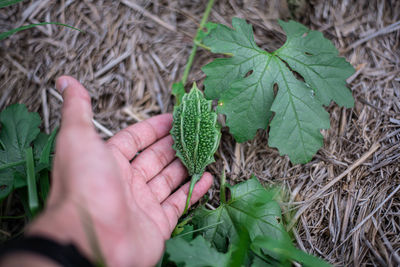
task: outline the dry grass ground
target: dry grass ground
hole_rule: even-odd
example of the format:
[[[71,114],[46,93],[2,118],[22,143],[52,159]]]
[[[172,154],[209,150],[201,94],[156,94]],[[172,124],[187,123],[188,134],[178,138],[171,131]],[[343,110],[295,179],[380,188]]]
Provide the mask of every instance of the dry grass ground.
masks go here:
[[[294,18],[312,28],[323,32],[358,71],[347,80],[356,100],[354,109],[343,109],[334,104],[327,107],[331,115],[331,128],[323,132],[326,143],[309,164],[294,166],[274,149],[267,148],[267,134],[261,130],[254,140],[243,144],[236,144],[225,128],[221,145],[210,171],[218,176],[224,167],[231,184],[246,179],[253,173],[266,183],[283,184],[290,194],[285,210],[298,246],[337,265],[356,266],[367,265],[400,266],[400,57],[400,0],[346,0],[316,1],[297,0],[279,1],[222,0],[216,1],[209,20],[229,25],[232,17],[242,17],[254,25],[256,42],[265,49],[271,51],[279,47],[285,39],[275,19]],[[171,112],[173,104],[170,92],[171,84],[181,77],[191,46],[191,40],[194,36],[206,4],[205,0],[165,0],[143,1],[123,0],[119,1],[103,0],[42,0],[25,2],[16,6],[0,10],[0,32],[27,23],[43,21],[55,21],[69,24],[84,30],[86,34],[52,25],[22,32],[0,43],[0,110],[12,103],[23,102],[33,111],[39,111],[44,120],[43,127],[47,133],[59,124],[61,99],[54,89],[54,79],[62,74],[76,76],[91,93],[96,121],[105,127],[99,131],[105,138],[128,125],[162,112]],[[216,56],[199,48],[189,80],[202,85],[204,75],[199,68]],[[4,219],[1,226],[3,239],[17,230]],[[209,205],[215,205],[218,188],[217,180],[210,194]]]

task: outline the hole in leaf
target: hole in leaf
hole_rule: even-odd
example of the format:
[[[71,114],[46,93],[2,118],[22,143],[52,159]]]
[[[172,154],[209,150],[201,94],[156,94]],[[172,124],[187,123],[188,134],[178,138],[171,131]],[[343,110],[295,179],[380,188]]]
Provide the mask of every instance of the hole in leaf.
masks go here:
[[[302,36],[302,38],[305,38],[308,34],[308,32],[305,32]]]
[[[297,79],[303,82],[305,82],[304,78],[297,72],[291,69],[292,72],[296,78]]]
[[[226,200],[228,203],[231,199],[231,193],[229,188],[227,186],[226,188],[225,191],[226,189],[225,195],[226,193]]]
[[[276,219],[279,225],[281,223],[281,219],[278,217],[276,217]]]
[[[276,98],[278,90],[278,85],[276,84],[274,84],[273,88],[274,98]]]
[[[246,78],[252,74],[253,72],[253,70],[249,70],[251,71],[248,71],[244,77],[245,78]]]
[[[0,185],[0,192],[2,190],[6,190],[8,186],[6,185]]]
[[[304,54],[308,56],[311,56],[314,55],[308,52],[304,52]]]
[[[297,72],[291,68],[287,62],[282,60],[282,61],[286,66],[294,75],[296,79],[302,82],[305,82],[304,78]]]
[[[231,243],[231,241],[229,237],[225,237],[225,244],[224,248],[225,246],[224,250],[223,248],[221,252],[226,253],[228,252],[228,249]]]

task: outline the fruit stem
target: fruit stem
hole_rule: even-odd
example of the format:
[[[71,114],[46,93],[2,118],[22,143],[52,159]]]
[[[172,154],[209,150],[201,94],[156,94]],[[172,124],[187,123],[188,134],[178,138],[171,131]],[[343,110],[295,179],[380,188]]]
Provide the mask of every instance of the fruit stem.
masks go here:
[[[185,208],[183,214],[186,214],[188,210],[190,203],[190,201],[194,187],[197,181],[201,179],[202,173],[198,174],[194,174],[191,179],[189,190],[188,194]]]

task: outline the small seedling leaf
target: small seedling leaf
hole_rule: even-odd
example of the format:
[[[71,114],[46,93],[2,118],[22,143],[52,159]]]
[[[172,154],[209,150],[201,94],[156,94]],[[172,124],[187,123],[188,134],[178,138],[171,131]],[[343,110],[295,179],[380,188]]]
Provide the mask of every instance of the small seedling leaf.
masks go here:
[[[177,82],[179,83],[173,83],[172,88],[172,95],[174,95],[176,100],[176,105],[180,105],[182,101],[183,95],[184,97],[185,91],[184,86],[182,82]]]

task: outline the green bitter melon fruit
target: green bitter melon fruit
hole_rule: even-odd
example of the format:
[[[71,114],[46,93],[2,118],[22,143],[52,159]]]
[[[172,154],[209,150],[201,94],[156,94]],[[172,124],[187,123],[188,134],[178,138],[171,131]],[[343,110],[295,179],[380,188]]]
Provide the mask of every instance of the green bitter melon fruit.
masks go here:
[[[207,165],[214,162],[214,154],[218,147],[221,135],[216,113],[212,111],[212,101],[205,99],[202,92],[198,88],[194,82],[191,91],[183,96],[182,102],[174,107],[173,116],[173,126],[170,132],[174,141],[173,147],[177,155],[186,167],[191,178],[190,186],[184,214],[187,211],[192,193],[195,184],[201,177]]]

